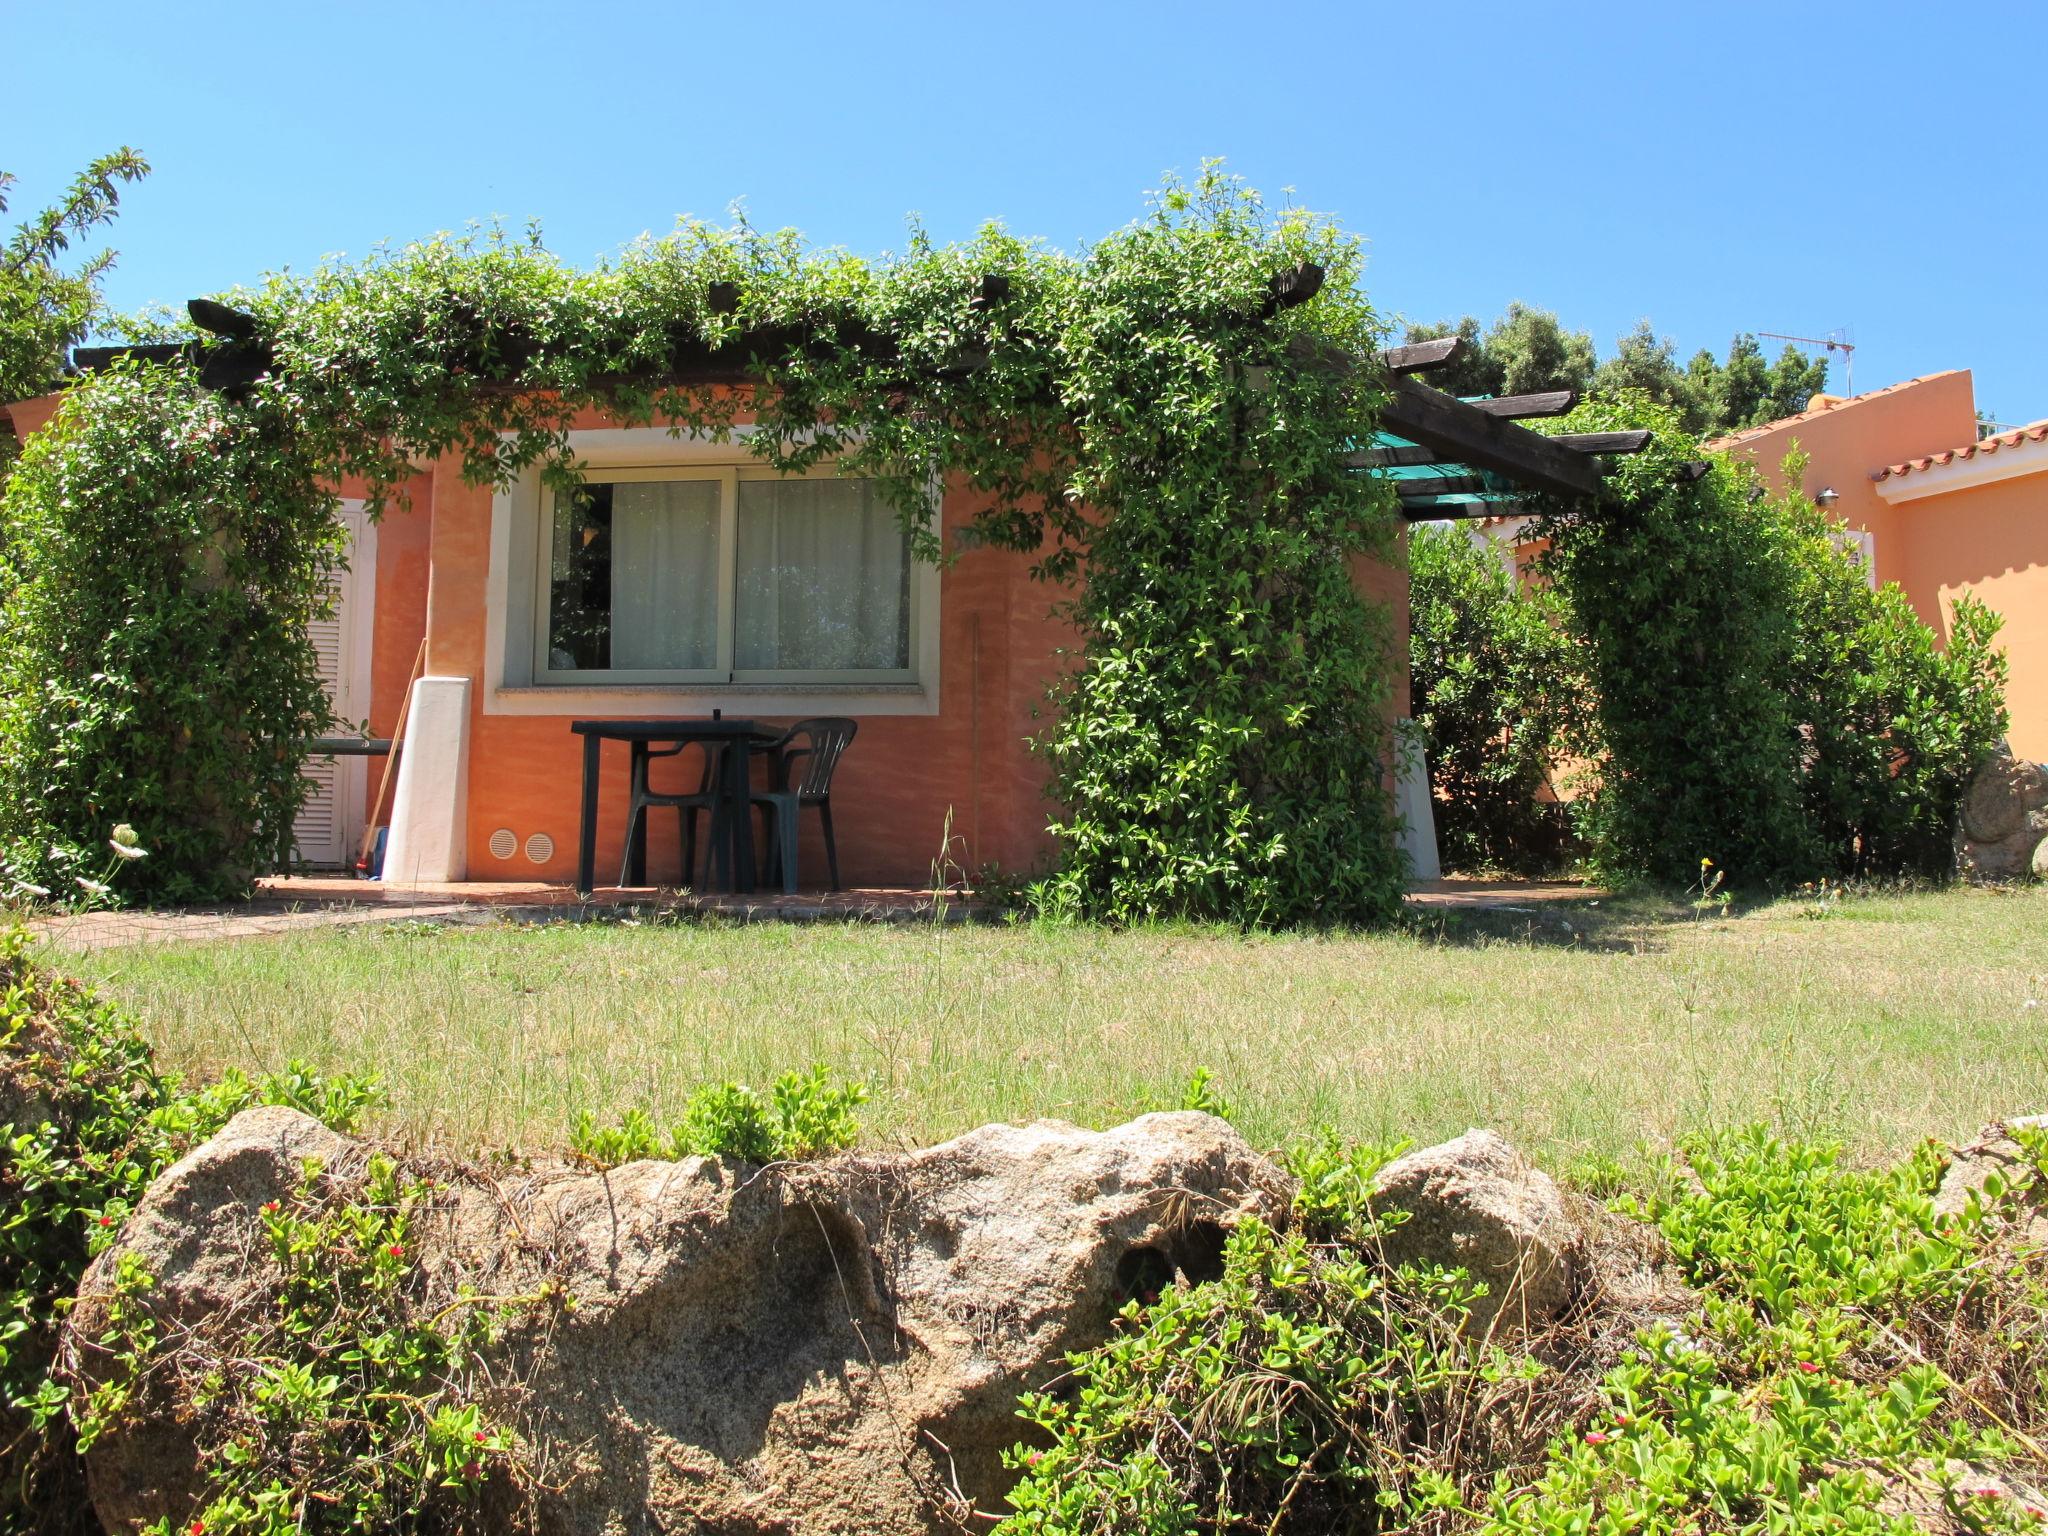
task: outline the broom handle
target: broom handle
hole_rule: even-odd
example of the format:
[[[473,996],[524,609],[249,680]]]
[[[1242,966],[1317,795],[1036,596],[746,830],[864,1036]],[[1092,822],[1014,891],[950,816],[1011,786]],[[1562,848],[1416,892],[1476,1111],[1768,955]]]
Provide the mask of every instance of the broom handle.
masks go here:
[[[412,686],[420,678],[426,654],[426,642],[423,638],[420,646],[395,725],[391,751],[387,755],[376,797],[369,808],[357,863],[359,867],[367,868],[387,790],[402,747],[409,712]]]

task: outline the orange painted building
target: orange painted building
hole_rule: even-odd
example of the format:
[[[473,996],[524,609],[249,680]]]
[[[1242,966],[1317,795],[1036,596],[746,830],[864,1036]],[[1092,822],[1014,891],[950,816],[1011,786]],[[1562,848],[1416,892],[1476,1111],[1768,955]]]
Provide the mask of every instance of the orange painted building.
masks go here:
[[[1971,593],[2005,618],[2000,638],[2010,665],[2010,744],[2022,759],[2048,760],[2048,421],[1980,439],[1970,374],[1951,370],[1846,399],[1822,395],[1802,414],[1725,438],[1708,446],[1753,460],[1772,483],[1782,483],[1781,463],[1795,447],[1809,458],[1801,488],[1811,498],[1833,491],[1832,511],[1860,540],[1878,582],[1898,584],[1928,625],[1946,639],[1956,598]]]
[[[333,634],[315,638],[332,653],[338,712],[376,738],[396,735],[401,708],[411,699],[390,820],[385,876],[395,882],[569,880],[576,874],[583,747],[572,720],[724,716],[777,725],[812,715],[850,715],[860,727],[831,787],[841,874],[847,886],[923,886],[943,860],[956,871],[1029,871],[1049,854],[1047,764],[1027,747],[1048,689],[1077,635],[1051,612],[1063,593],[1030,578],[1026,556],[960,541],[975,504],[959,486],[935,487],[936,518],[951,559],[941,567],[911,560],[893,515],[858,483],[831,476],[777,477],[743,447],[615,426],[593,411],[579,420],[570,444],[588,468],[582,501],[545,491],[535,470],[505,492],[466,484],[455,458],[424,465],[376,525],[351,512],[356,551]],[[325,770],[320,826],[302,826],[301,853],[352,856],[363,819],[373,817],[381,760],[343,759]],[[628,748],[605,744],[596,883],[615,882],[623,855]],[[1406,714],[1406,579],[1402,572],[1360,561],[1359,586],[1394,607],[1395,714]],[[684,885],[675,811],[651,810],[648,878]],[[652,768],[657,792],[695,790],[701,761],[694,750]],[[815,814],[802,816],[801,884],[823,885],[825,865]],[[48,420],[56,396],[12,408],[22,436]],[[1433,839],[1423,830],[1419,871],[1434,875]]]

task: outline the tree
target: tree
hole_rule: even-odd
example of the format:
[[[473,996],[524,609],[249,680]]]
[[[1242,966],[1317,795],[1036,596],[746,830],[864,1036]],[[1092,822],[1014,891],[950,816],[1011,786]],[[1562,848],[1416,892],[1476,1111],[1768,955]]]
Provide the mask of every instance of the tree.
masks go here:
[[[1602,362],[1588,333],[1566,331],[1556,314],[1516,302],[1488,329],[1470,315],[1455,323],[1409,325],[1405,338],[1412,342],[1458,334],[1468,348],[1453,364],[1427,374],[1429,385],[1458,396],[1509,395],[1568,389],[1612,395],[1631,389],[1674,411],[1688,432],[1706,438],[1798,414],[1825,385],[1828,367],[1825,358],[1809,360],[1789,343],[1774,364],[1767,364],[1755,335],[1743,333],[1733,337],[1725,360],[1702,348],[1683,370],[1677,365],[1675,342],[1658,336],[1647,318],[1617,341],[1614,355]]]
[[[1685,373],[1675,362],[1675,344],[1669,337],[1659,338],[1650,322],[1643,318],[1632,331],[1618,339],[1614,356],[1599,364],[1593,377],[1593,389],[1612,395],[1632,388],[1657,403],[1679,410],[1682,416],[1691,398]],[[1697,423],[1688,422],[1689,429],[1697,430]]]
[[[1581,755],[1600,758],[1598,791],[1577,802],[1596,866],[1612,878],[1643,877],[1677,887],[1699,879],[1707,859],[1737,883],[1774,888],[1823,878],[1941,876],[1951,871],[1953,823],[1965,784],[2006,728],[1997,616],[1967,595],[1957,600],[1953,632],[1944,648],[1895,586],[1874,592],[1828,516],[1795,491],[1770,497],[1751,468],[1701,448],[1669,408],[1628,394],[1592,399],[1560,423],[1564,431],[1652,428],[1650,448],[1618,461],[1602,483],[1597,517],[1576,504],[1552,504],[1536,531],[1550,540],[1541,567],[1562,600],[1592,690],[1592,733]],[[1773,371],[1756,365],[1714,369],[1726,401]],[[1704,477],[1680,477],[1679,465],[1706,458]],[[1797,458],[1786,462],[1787,483],[1799,484]],[[1773,408],[1758,394],[1750,409]]]
[[[84,338],[103,311],[99,282],[116,257],[111,249],[94,254],[72,273],[59,266],[72,241],[113,220],[117,214],[121,187],[146,177],[150,167],[139,153],[125,146],[92,162],[57,203],[18,226],[0,253],[0,403],[45,393],[58,379],[69,348]],[[0,473],[19,450],[10,434],[0,427]],[[5,213],[15,176],[0,171],[0,213]]]
[[[1477,319],[1467,315],[1455,325],[1409,326],[1406,339],[1414,342],[1455,334],[1467,341],[1467,353],[1448,368],[1433,371],[1428,378],[1432,386],[1462,396],[1522,394],[1563,389],[1585,389],[1592,379],[1597,361],[1594,345],[1588,333],[1564,331],[1557,314],[1515,302],[1482,337]]]

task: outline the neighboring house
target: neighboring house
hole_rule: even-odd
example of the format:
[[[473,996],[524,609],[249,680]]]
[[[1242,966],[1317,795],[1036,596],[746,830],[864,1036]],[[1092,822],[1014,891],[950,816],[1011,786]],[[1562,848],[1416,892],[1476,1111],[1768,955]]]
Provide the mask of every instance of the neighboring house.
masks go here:
[[[1955,600],[1967,591],[2004,616],[2001,640],[2010,663],[2010,743],[2021,758],[2048,759],[2048,420],[1980,440],[1970,373],[1952,370],[1849,398],[1820,396],[1800,415],[1733,435],[1707,445],[1754,461],[1773,483],[1782,483],[1781,464],[1794,448],[1808,457],[1801,488],[1811,498],[1833,490],[1832,510],[1872,567],[1874,581],[1898,584],[1924,620],[1946,639]]]

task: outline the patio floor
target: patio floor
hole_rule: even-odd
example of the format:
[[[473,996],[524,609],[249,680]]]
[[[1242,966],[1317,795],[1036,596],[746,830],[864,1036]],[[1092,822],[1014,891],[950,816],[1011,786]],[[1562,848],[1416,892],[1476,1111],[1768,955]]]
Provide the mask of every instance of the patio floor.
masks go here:
[[[415,921],[557,920],[634,909],[719,914],[740,921],[964,921],[982,913],[973,895],[887,887],[734,896],[654,888],[602,889],[583,899],[567,884],[515,881],[393,885],[332,874],[262,879],[249,903],[200,909],[98,912],[38,920],[31,927],[62,946],[96,949],[144,943],[256,937],[307,928]],[[1602,892],[1580,883],[1503,881],[1452,878],[1418,884],[1407,901],[1414,910],[1528,910],[1540,905],[1598,897]]]

